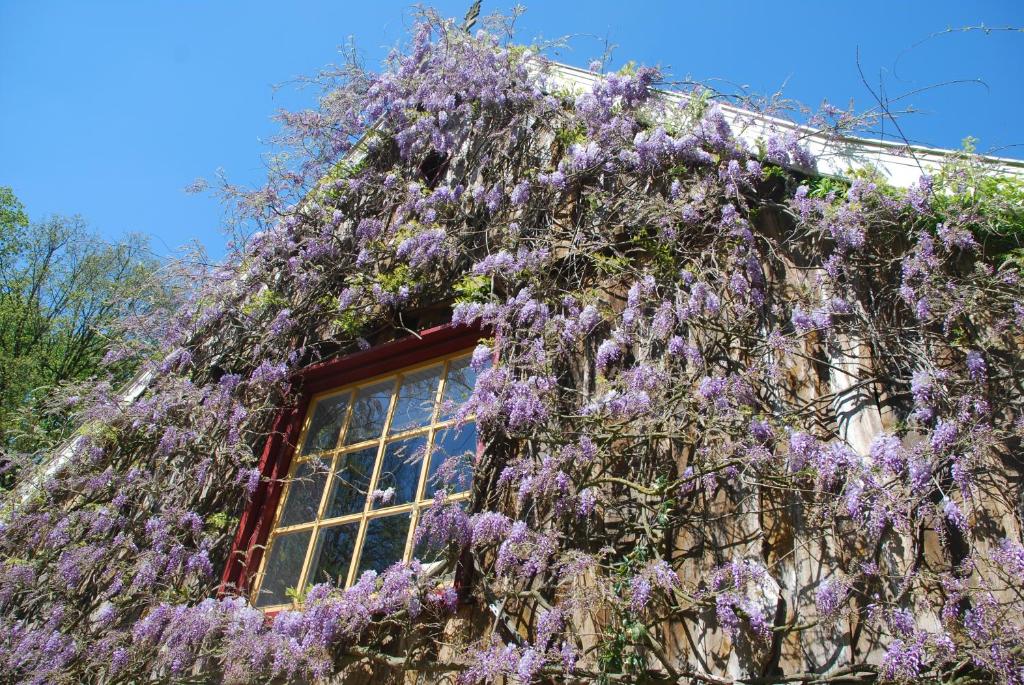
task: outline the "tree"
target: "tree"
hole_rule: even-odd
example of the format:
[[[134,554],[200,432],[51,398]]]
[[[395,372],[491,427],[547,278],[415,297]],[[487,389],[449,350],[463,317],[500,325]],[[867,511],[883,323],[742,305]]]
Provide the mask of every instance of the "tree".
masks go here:
[[[161,263],[150,255],[146,238],[135,233],[114,244],[95,236],[80,217],[53,216],[42,222],[32,222],[10,188],[0,188],[0,448],[21,452],[36,450],[61,438],[67,425],[67,413],[45,409],[51,388],[62,383],[96,376],[113,333],[123,319],[149,310],[167,294],[156,278]],[[122,380],[133,371],[133,363],[113,365],[114,380]]]

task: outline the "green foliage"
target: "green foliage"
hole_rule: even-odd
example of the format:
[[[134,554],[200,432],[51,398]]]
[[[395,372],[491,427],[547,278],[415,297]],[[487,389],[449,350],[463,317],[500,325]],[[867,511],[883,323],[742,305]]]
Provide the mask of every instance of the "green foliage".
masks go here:
[[[327,175],[327,180],[331,181],[351,178],[358,175],[368,164],[368,159],[364,154],[355,159],[345,158],[338,162],[331,173]],[[383,139],[383,135],[376,131],[369,131],[366,136],[364,143],[368,144],[373,140]]]
[[[239,518],[236,516],[232,516],[224,512],[217,512],[206,518],[205,525],[206,529],[213,532],[222,533],[228,533],[234,530],[238,524]]]
[[[586,141],[586,128],[582,122],[577,122],[574,124],[567,124],[560,127],[555,131],[555,138],[559,146],[563,149],[567,149],[573,144],[582,143]]]
[[[852,180],[863,180],[874,184],[879,193],[893,199],[900,199],[905,197],[906,191],[896,187],[889,183],[880,170],[871,165],[855,169],[848,169],[845,174],[845,178]]]
[[[0,239],[5,239],[10,234],[28,226],[29,222],[23,206],[10,188],[0,186]],[[6,255],[0,254],[0,259],[4,259]]]
[[[808,194],[810,197],[822,199],[829,197],[830,194],[837,198],[845,197],[845,195],[850,186],[849,182],[839,178],[822,176],[811,180],[810,185],[810,190]]]
[[[1003,262],[1002,266],[1006,268],[1011,268],[1020,271],[1024,271],[1024,248],[1014,248],[1008,250],[1001,255]]]
[[[999,176],[997,177],[984,177],[978,183],[974,197],[975,205],[981,205],[982,213],[990,215],[988,220],[981,224],[982,229],[993,235],[999,235],[1018,238],[1024,234],[1024,181],[1018,178]]]
[[[1020,244],[1024,235],[1024,180],[1007,176],[973,173],[971,169],[944,170],[941,176],[941,186],[945,192],[936,194],[935,205],[941,214],[950,214],[955,211],[970,210],[977,220],[971,227],[979,241],[992,239]]]
[[[653,124],[662,126],[667,133],[674,136],[680,136],[694,129],[703,118],[711,102],[711,91],[701,88],[687,95],[685,107],[674,108],[659,116],[657,122],[652,121]],[[685,170],[689,170],[685,164],[678,168]],[[672,175],[679,175],[677,171],[673,169]]]
[[[711,101],[711,91],[702,87],[696,92],[690,95],[687,101],[686,109],[686,113],[690,126],[695,125],[702,120],[707,111]]]
[[[643,622],[628,612],[617,611],[616,616],[617,620],[613,623],[614,629],[604,636],[598,656],[601,678],[601,682],[609,682],[608,674],[623,672],[637,674],[642,673],[646,664],[642,653],[635,647],[642,646],[648,630]],[[618,596],[624,597],[629,593],[631,577],[641,570],[650,557],[647,546],[639,545],[631,551],[618,563],[613,564],[612,573],[614,578],[613,589]]]
[[[338,316],[334,318],[333,323],[335,330],[339,333],[352,338],[360,336],[370,318],[369,314],[363,310],[352,309],[350,308],[340,312]]]
[[[629,673],[638,674],[644,671],[645,660],[641,653],[632,647],[643,640],[646,633],[646,628],[642,622],[628,617],[624,617],[621,624],[621,629],[610,635],[606,635],[601,645],[601,650],[598,657],[598,663],[600,667],[600,682],[606,683],[610,681],[607,674]]]
[[[491,279],[483,275],[476,275],[468,273],[453,284],[453,290],[456,296],[456,303],[471,303],[469,302],[482,303],[488,301],[491,290]]]
[[[305,587],[300,590],[296,587],[287,587],[285,590],[285,595],[297,606],[301,606],[305,601],[306,597],[314,585],[307,583]]]
[[[382,294],[397,295],[420,288],[423,284],[408,264],[401,263],[393,266],[388,270],[372,273],[368,272],[354,274],[352,278],[353,287],[364,290],[375,290]],[[355,306],[341,307],[339,302],[339,313],[332,321],[335,332],[350,337],[359,337],[365,333],[365,327],[377,314],[372,308],[365,306]]]
[[[91,421],[78,426],[78,433],[89,438],[98,445],[108,445],[115,444],[118,436],[118,432],[117,428],[101,421]]]
[[[594,262],[596,268],[599,274],[607,276],[615,276],[630,273],[633,263],[628,257],[616,255],[606,255],[596,252],[589,255],[590,259]]]
[[[768,163],[768,164],[763,165],[762,170],[763,176],[765,180],[778,178],[779,179],[786,179],[789,177],[783,168],[777,165]]]
[[[638,63],[634,60],[629,60],[616,72],[622,76],[631,76],[636,74],[638,67]]]
[[[385,293],[398,293],[404,285],[411,288],[417,284],[417,280],[414,276],[410,267],[406,264],[399,264],[390,271],[378,274],[377,282]]]
[[[48,407],[50,389],[61,383],[95,376],[110,342],[118,333],[118,323],[126,316],[143,313],[162,296],[153,279],[159,264],[149,256],[146,240],[135,235],[118,244],[107,243],[89,231],[80,218],[53,217],[43,222],[31,222],[10,188],[0,188],[0,448],[18,451],[34,451],[60,438],[67,427],[67,412]],[[114,368],[116,381],[126,379],[133,371],[131,364]]]
[[[1019,269],[1024,263],[1024,179],[993,172],[991,167],[974,158],[974,139],[968,138],[963,143],[964,155],[945,165],[935,177],[932,208],[939,223],[958,224],[969,229],[986,253],[1005,266]],[[969,221],[964,224],[965,216]]]
[[[668,243],[658,238],[657,231],[652,227],[641,227],[634,238],[635,243],[648,254],[659,276],[671,278],[677,270],[676,261]]]
[[[243,305],[242,310],[245,314],[251,315],[267,309],[280,309],[287,306],[288,301],[284,296],[277,292],[267,288],[252,297]]]

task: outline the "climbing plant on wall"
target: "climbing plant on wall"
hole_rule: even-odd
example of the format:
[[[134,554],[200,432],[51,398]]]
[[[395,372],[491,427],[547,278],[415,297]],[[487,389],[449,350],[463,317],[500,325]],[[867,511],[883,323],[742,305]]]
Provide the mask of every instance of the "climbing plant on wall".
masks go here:
[[[746,145],[709,92],[661,95],[659,71],[644,66],[598,76],[587,86],[571,87],[539,56],[495,29],[470,35],[427,12],[381,74],[350,66],[326,75],[318,109],[283,116],[283,142],[293,145],[263,189],[235,193],[237,216],[260,227],[163,330],[162,355],[142,396],[128,404],[107,384],[84,387],[76,399],[82,437],[67,464],[36,487],[9,495],[0,534],[0,662],[9,679],[33,682],[299,681],[337,676],[399,679],[407,669],[466,683],[549,680],[623,682],[1023,681],[1017,633],[1022,625],[1021,466],[1024,294],[1014,256],[1019,231],[1002,229],[1020,210],[1016,182],[994,180],[970,153],[904,191],[867,172],[823,181],[794,127]],[[303,604],[268,618],[243,597],[217,591],[238,517],[262,478],[255,464],[277,410],[295,400],[295,371],[405,333],[439,305],[454,324],[482,325],[478,381],[461,414],[475,416],[485,443],[468,508],[447,501],[442,489],[418,533],[473,569],[468,603],[415,562],[363,575],[348,589],[331,583],[296,589]]]

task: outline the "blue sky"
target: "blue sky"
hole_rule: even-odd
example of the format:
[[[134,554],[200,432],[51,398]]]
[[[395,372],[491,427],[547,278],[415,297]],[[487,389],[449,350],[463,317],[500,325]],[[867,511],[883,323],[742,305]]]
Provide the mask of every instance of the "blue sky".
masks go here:
[[[52,213],[81,214],[101,233],[113,239],[129,230],[152,234],[154,250],[164,255],[193,240],[201,242],[215,259],[224,254],[223,211],[216,198],[186,194],[183,189],[197,177],[213,178],[220,168],[234,182],[257,185],[263,174],[264,141],[276,130],[271,117],[278,108],[295,109],[313,101],[312,93],[272,88],[338,59],[338,47],[353,37],[368,65],[375,65],[404,35],[412,19],[409,2],[222,0],[0,0],[0,185],[11,185],[35,219]],[[1024,159],[1024,93],[1019,76],[1024,63],[1024,33],[1006,31],[934,33],[965,26],[1024,27],[1024,2],[776,2],[688,0],[669,2],[555,2],[532,2],[517,24],[522,41],[570,35],[572,48],[551,56],[581,67],[602,53],[606,41],[616,45],[612,68],[630,59],[664,67],[675,77],[706,81],[723,91],[777,92],[815,106],[823,99],[864,108],[874,103],[857,70],[857,53],[872,89],[882,84],[890,97],[949,81],[979,79],[985,82],[934,87],[900,101],[920,111],[901,120],[904,131],[914,142],[955,148],[967,134],[978,137],[980,150]],[[433,3],[443,14],[462,17],[471,0]],[[507,10],[513,3],[484,0],[484,11]]]

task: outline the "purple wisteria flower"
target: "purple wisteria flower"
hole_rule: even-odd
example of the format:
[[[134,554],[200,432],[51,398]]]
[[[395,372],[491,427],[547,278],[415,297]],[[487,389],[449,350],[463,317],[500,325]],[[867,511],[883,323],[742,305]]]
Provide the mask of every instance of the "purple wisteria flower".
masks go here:
[[[450,250],[446,244],[447,235],[442,228],[426,230],[404,239],[398,246],[395,254],[400,258],[407,260],[412,267],[421,268],[430,265],[438,259],[450,255]]]
[[[924,651],[924,644],[921,638],[905,640],[901,639],[893,640],[886,651],[882,665],[882,671],[886,679],[899,682],[914,682],[922,671],[926,657]]]
[[[979,381],[985,378],[987,371],[987,367],[984,358],[977,350],[972,350],[967,353],[966,360],[966,364],[970,377],[974,380]]]
[[[821,582],[815,593],[815,603],[821,620],[828,622],[835,622],[840,616],[845,606],[850,590],[850,585],[844,578],[833,577]]]
[[[597,351],[596,360],[597,369],[603,373],[607,373],[611,366],[622,359],[624,355],[624,349],[618,339],[611,338],[602,342]]]
[[[530,194],[530,185],[526,180],[516,185],[511,192],[509,198],[513,206],[522,206],[529,200]]]

